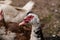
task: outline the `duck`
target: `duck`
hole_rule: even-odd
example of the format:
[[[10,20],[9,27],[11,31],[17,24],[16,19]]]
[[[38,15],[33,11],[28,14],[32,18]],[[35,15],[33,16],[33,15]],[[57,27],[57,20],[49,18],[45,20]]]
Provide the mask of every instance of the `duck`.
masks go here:
[[[5,22],[13,22],[18,23],[23,20],[23,19],[27,14],[30,10],[31,11],[34,5],[34,2],[32,1],[28,1],[30,2],[26,3],[26,5],[21,8],[22,7],[15,7],[11,5],[9,5],[13,2],[11,0],[7,1],[7,0],[3,1],[0,1],[1,2],[0,5],[0,11],[1,13],[4,17]],[[3,4],[2,5],[2,3],[3,3]],[[18,12],[18,10],[19,10],[19,11]]]
[[[42,32],[41,26],[40,23],[41,25],[39,17],[35,14],[33,13],[31,13],[27,15],[21,23],[19,23],[19,27],[20,26],[28,24],[31,24],[32,25],[32,29],[30,37],[30,40],[44,40],[44,38]]]
[[[34,2],[33,1],[30,1],[24,6],[22,8],[21,7],[15,7],[15,6],[10,5],[12,1],[11,0],[7,1],[7,0],[4,1],[0,1],[0,20],[4,19],[4,22],[8,23],[7,22],[15,22],[15,23],[20,23],[24,19],[25,16],[27,16],[27,13],[31,11],[34,5]],[[15,37],[17,37],[15,36],[16,34],[12,32],[9,32],[9,30],[7,31],[7,35],[6,35],[6,30],[5,27],[1,30],[0,31],[4,30],[3,33],[5,34],[1,35],[1,36],[4,40],[14,40]],[[6,26],[5,24],[4,26]],[[5,30],[4,29],[5,29]]]

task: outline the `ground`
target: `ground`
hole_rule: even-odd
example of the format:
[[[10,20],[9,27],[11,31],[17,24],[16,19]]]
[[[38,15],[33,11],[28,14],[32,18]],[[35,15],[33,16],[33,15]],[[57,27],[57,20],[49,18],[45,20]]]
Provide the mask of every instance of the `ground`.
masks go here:
[[[33,0],[35,3],[35,5],[33,9],[32,10],[34,13],[38,15],[41,21],[41,25],[43,26],[41,26],[43,31],[44,37],[50,37],[54,35],[60,36],[60,0]],[[13,0],[13,3],[10,5],[22,7],[29,1],[31,0]]]

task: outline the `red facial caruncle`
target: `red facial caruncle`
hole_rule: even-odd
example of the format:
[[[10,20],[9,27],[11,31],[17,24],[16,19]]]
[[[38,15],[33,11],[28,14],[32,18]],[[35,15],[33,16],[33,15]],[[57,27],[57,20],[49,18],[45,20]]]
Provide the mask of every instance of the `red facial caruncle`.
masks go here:
[[[34,17],[33,15],[30,15],[26,17],[19,25],[25,25],[25,24],[30,22]]]

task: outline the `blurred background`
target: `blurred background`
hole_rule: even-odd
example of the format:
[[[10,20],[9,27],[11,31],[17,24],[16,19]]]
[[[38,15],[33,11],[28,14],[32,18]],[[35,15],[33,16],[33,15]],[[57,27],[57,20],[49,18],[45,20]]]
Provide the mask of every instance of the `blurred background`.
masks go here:
[[[60,36],[60,0],[33,0],[35,3],[35,5],[33,9],[32,10],[34,13],[38,15],[41,21],[41,25],[43,32],[44,37],[49,37]],[[10,5],[22,7],[29,1],[31,0],[11,0],[14,2]]]

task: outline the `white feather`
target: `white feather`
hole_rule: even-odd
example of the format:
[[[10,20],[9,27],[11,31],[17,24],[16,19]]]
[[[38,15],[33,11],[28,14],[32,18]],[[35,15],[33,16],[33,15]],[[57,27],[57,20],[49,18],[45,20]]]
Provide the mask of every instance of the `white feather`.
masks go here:
[[[4,26],[1,26],[0,29],[0,38],[4,40],[14,40],[14,39],[16,36],[16,34],[12,32],[9,31],[8,30],[6,35],[6,30]]]
[[[1,35],[5,34],[5,30],[6,30],[4,26],[1,26],[0,29],[0,35],[3,34]]]
[[[11,4],[13,2],[10,0],[5,0],[5,4]]]
[[[5,40],[14,40],[14,39],[16,36],[16,34],[12,32],[10,32],[8,31],[7,35],[2,35],[2,38]]]
[[[24,16],[25,17],[29,11],[31,11],[32,8],[34,4],[35,3],[31,1],[29,2],[21,9],[19,10],[24,10],[24,11],[20,11],[16,10],[13,6],[5,4],[0,4],[1,6],[0,7],[0,11],[2,8],[3,12],[4,18],[6,22],[16,22],[17,23],[23,20]],[[27,10],[25,10],[25,9],[26,9]]]
[[[12,1],[10,0],[6,0],[4,1],[0,1],[0,4],[8,4],[8,5],[12,3]]]
[[[30,1],[22,8],[28,11],[27,12],[31,11],[32,7],[33,9],[34,3],[33,1]]]

